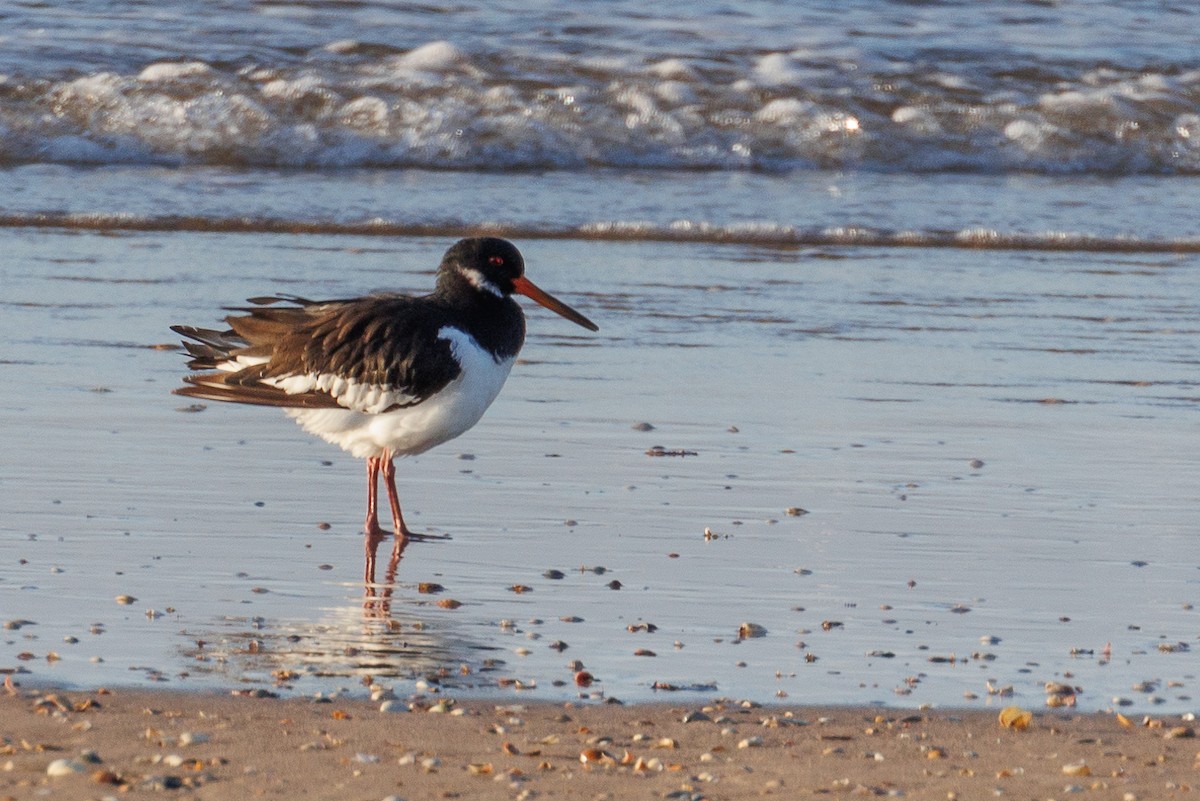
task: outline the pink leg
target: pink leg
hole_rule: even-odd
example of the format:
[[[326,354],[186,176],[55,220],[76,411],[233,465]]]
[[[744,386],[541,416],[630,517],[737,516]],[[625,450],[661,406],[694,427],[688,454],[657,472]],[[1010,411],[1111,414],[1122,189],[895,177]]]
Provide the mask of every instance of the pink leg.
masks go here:
[[[381,466],[382,457],[370,457],[367,462],[368,488],[368,502],[365,526],[365,540],[366,566],[364,580],[369,584],[373,584],[375,580],[375,572],[376,552],[379,545],[385,538],[386,534],[380,526],[377,517],[377,481]]]
[[[407,541],[412,534],[404,522],[394,479],[395,471],[392,453],[386,450],[379,459],[386,486],[394,524],[394,536],[399,541]]]

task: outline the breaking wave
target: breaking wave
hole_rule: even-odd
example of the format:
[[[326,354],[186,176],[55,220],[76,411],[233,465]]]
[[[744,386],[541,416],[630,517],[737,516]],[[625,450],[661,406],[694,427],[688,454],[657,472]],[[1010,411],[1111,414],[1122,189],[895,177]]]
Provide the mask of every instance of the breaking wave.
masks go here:
[[[102,71],[70,76],[0,75],[0,163],[223,165],[283,168],[375,167],[468,170],[525,170],[593,168],[735,170],[864,169],[881,171],[1130,175],[1200,173],[1200,70],[1185,64],[1140,68],[1069,62],[1014,69],[1007,62],[946,57],[936,61],[868,59],[861,63],[809,57],[802,51],[709,53],[702,57],[585,59],[549,52],[506,53],[467,51],[441,40],[406,51],[340,40],[288,62],[240,64],[195,60],[149,63],[132,72]]]

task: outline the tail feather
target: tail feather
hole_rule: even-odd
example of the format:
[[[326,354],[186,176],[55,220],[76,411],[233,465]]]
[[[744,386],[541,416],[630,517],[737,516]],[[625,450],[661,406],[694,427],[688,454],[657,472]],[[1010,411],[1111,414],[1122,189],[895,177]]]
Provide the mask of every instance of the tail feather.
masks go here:
[[[178,395],[215,401],[287,408],[341,408],[333,397],[325,393],[309,393],[301,395],[290,395],[281,389],[260,383],[236,383],[239,374],[217,373],[197,373],[183,378],[186,385],[172,391]]]

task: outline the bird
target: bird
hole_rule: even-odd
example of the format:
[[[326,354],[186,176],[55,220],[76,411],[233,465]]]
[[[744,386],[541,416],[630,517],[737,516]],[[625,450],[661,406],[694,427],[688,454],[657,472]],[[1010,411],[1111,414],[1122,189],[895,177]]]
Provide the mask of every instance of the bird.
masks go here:
[[[190,372],[174,393],[197,399],[281,408],[305,430],[366,461],[368,492],[365,531],[368,584],[374,581],[375,552],[386,536],[377,519],[378,478],[383,477],[393,521],[393,569],[408,541],[422,538],[405,525],[395,482],[395,458],[419,454],[457,437],[475,425],[498,395],[523,344],[527,325],[514,295],[522,295],[595,333],[599,326],[525,277],[525,261],[515,244],[498,237],[461,238],[444,253],[431,294],[415,297],[397,293],[378,293],[347,299],[315,301],[291,294],[250,298],[246,307],[226,307],[226,331],[174,324],[170,329],[183,337]]]

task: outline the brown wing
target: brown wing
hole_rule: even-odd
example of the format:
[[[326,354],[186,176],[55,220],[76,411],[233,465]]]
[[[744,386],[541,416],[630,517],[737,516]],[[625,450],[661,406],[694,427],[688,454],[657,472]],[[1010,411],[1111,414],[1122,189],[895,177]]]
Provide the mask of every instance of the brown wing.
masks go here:
[[[372,413],[416,405],[438,392],[460,373],[448,342],[437,335],[446,322],[444,309],[427,298],[415,299],[398,295],[380,295],[344,301],[312,301],[295,297],[253,298],[254,307],[232,309],[243,314],[227,316],[228,331],[217,331],[177,325],[172,329],[191,340],[184,343],[191,358],[189,368],[202,371],[185,377],[186,386],[175,391],[179,394],[212,400],[297,408],[348,408]]]

